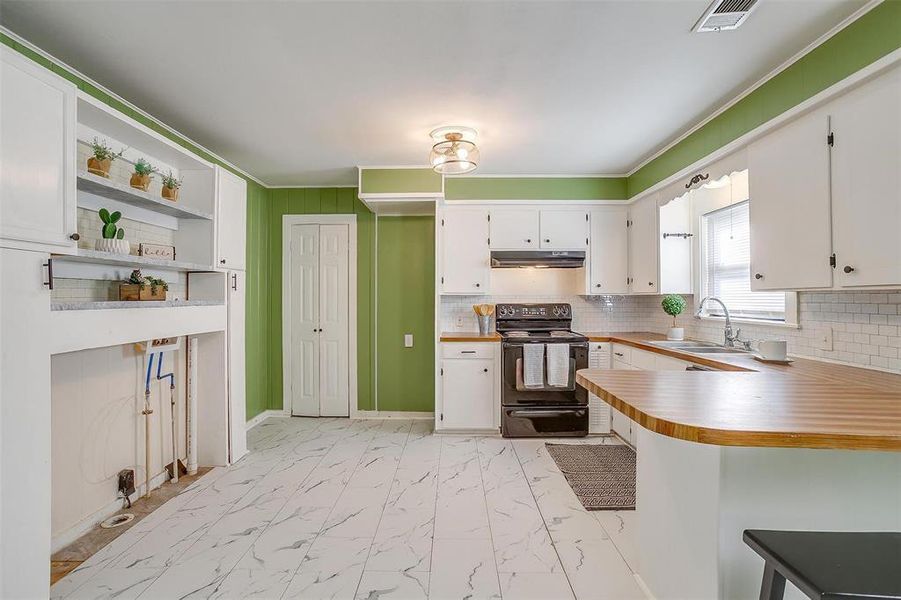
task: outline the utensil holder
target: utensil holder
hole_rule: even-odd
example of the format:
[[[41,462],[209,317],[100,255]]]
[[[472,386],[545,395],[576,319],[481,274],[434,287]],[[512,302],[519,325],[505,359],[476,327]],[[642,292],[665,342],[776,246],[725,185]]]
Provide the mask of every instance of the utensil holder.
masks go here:
[[[490,320],[490,316],[486,315],[487,316],[477,316],[479,328],[479,336],[485,336],[489,334]]]

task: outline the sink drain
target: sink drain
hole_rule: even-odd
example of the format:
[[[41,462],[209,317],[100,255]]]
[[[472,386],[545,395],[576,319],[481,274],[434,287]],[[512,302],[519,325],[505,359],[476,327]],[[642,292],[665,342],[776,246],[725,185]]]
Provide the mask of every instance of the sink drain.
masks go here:
[[[135,515],[130,513],[126,513],[113,516],[100,523],[100,527],[108,529],[118,527],[130,522],[135,518]]]

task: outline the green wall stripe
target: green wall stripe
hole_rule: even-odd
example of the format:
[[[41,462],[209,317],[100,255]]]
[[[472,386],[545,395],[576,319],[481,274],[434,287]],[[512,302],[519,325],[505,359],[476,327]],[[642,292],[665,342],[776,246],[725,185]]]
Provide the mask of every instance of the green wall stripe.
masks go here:
[[[901,0],[887,0],[858,19],[696,131],[634,173],[628,180],[628,197],[634,196],[691,164],[875,61],[901,47]]]
[[[448,177],[445,181],[445,198],[449,200],[487,200],[502,199],[525,200],[627,200],[627,179],[623,177],[619,178],[591,177],[539,178],[522,177],[516,178]]]
[[[414,193],[418,192],[429,193],[440,193],[442,189],[441,175],[435,172],[429,167],[421,168],[363,168],[361,176],[362,193]]]

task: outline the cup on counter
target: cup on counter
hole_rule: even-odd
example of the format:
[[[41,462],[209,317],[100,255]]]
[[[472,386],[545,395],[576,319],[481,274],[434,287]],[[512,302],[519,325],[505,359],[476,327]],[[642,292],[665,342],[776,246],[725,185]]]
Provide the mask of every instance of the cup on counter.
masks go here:
[[[757,345],[757,352],[761,359],[765,360],[782,361],[787,360],[787,342],[783,340],[760,340]]]
[[[489,334],[490,330],[490,315],[485,315],[483,316],[477,316],[479,328],[479,332],[480,336],[485,336]]]

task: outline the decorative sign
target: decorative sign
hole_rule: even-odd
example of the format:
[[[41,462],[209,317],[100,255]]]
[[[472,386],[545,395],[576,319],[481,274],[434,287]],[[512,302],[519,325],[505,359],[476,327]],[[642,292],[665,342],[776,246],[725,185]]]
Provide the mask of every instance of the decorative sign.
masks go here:
[[[163,245],[142,243],[139,246],[139,253],[141,256],[163,260],[175,260],[175,247]]]

